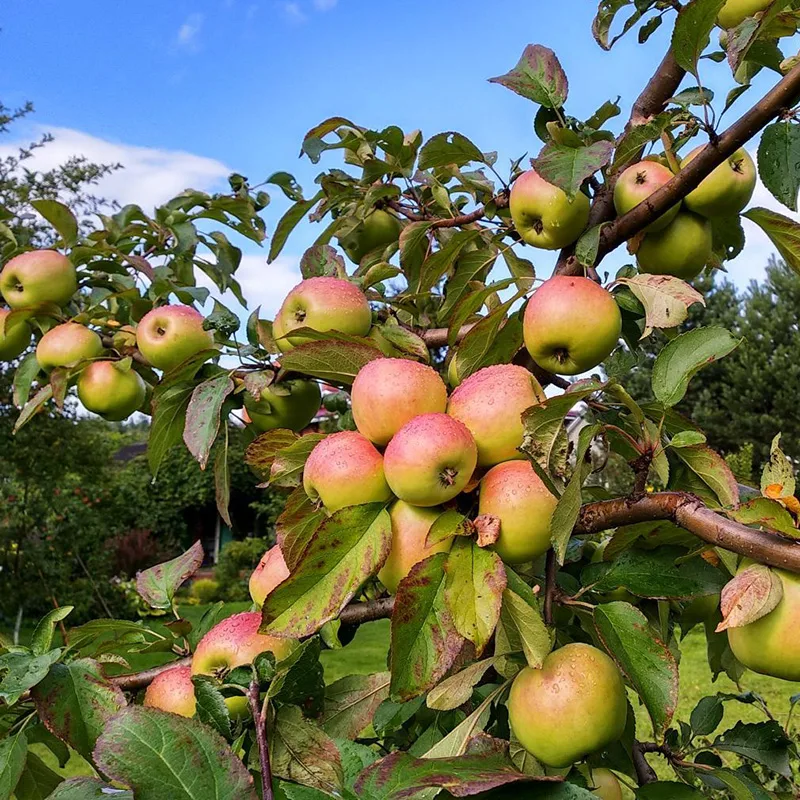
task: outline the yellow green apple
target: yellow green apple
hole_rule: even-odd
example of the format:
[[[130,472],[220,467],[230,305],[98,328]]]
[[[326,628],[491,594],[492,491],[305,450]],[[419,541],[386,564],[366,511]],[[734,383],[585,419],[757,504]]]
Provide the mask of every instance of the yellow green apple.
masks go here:
[[[84,360],[98,357],[103,351],[103,345],[100,336],[94,331],[84,325],[72,322],[68,322],[56,326],[45,333],[40,340],[36,349],[36,357],[39,364],[44,370],[48,370],[59,367],[72,367]]]
[[[579,191],[571,200],[563,190],[547,182],[533,170],[529,170],[516,179],[512,187],[509,204],[514,226],[525,242],[535,247],[550,250],[560,249],[575,242],[587,225],[590,205],[588,198]]]
[[[386,445],[402,426],[419,414],[444,412],[447,405],[447,390],[439,374],[429,366],[410,360],[398,358],[380,358],[370,361],[360,369],[353,383],[351,394],[353,419],[359,432],[372,442],[380,446]]]
[[[439,505],[452,499],[464,489],[474,472],[477,462],[477,449],[474,438],[463,423],[444,413],[428,413],[416,417],[401,428],[388,444],[384,456],[384,465],[386,480],[392,492],[400,499],[413,505],[427,507]]]
[[[688,281],[698,276],[712,256],[712,231],[710,223],[704,217],[682,210],[667,228],[661,231],[645,235],[636,253],[637,263],[640,272],[648,274],[669,275]]]
[[[522,457],[518,449],[522,442],[524,430],[521,415],[527,409],[543,401],[545,394],[535,377],[525,367],[509,364],[502,364],[484,368],[467,377],[452,394],[447,405],[447,413],[465,424],[472,434],[478,448],[478,466],[491,466],[501,462]]]
[[[718,13],[717,22],[722,28],[727,29],[735,28],[747,18],[765,10],[771,5],[772,0],[726,0],[722,7]]]
[[[602,800],[623,800],[622,788],[619,780],[612,771],[604,768],[596,768],[588,770],[589,774],[588,781],[591,793]]]
[[[379,248],[386,248],[390,243],[398,241],[401,227],[397,218],[383,209],[375,209],[356,227],[338,240],[340,245],[347,255],[355,264],[359,264],[365,255]]]
[[[684,202],[687,209],[708,218],[734,215],[743,210],[752,197],[756,183],[756,169],[752,158],[744,148],[740,148],[718,166],[694,189],[685,197]],[[680,163],[683,168],[693,160],[705,146],[700,146],[691,151]]]
[[[77,386],[79,399],[86,409],[110,421],[120,421],[125,419],[142,406],[146,397],[146,383],[134,369],[121,367],[119,362],[105,361],[94,361],[87,365],[78,378]]]
[[[674,176],[671,170],[662,164],[654,161],[642,161],[626,168],[619,177],[615,185],[613,195],[615,208],[619,216],[624,215],[643,202],[658,189],[670,181]],[[667,226],[675,217],[682,203],[678,202],[647,226],[644,230],[650,232],[661,230]]]
[[[0,335],[0,361],[10,361],[18,357],[28,346],[31,340],[31,329],[25,320],[18,320],[10,324],[6,320],[11,311],[7,309],[0,309],[0,329],[2,329],[5,321],[5,329]]]
[[[391,494],[384,472],[384,458],[367,438],[355,431],[344,431],[328,436],[315,446],[305,464],[303,475],[304,489],[311,499],[320,501],[330,514],[344,507],[390,500]]]
[[[514,679],[508,701],[509,720],[514,734],[526,750],[545,765],[558,768],[565,767],[609,745],[620,738],[625,728],[627,716],[627,698],[621,674],[609,656],[591,645],[571,642],[546,656],[541,669],[526,667]]]
[[[541,284],[529,300],[524,314],[523,331],[525,346],[534,361],[543,368],[556,374],[573,375],[590,370],[599,365],[617,345],[621,332],[622,323],[620,310],[611,294],[589,278],[581,277],[555,276]]]
[[[52,303],[62,306],[67,304],[78,289],[77,273],[74,266],[64,255],[52,250],[35,250],[19,255],[7,262],[0,273],[0,292],[8,305],[12,309],[28,308],[47,303]]]
[[[319,410],[321,401],[321,389],[316,381],[297,379],[290,379],[265,387],[260,394],[260,399],[255,400],[249,392],[245,393],[244,406],[254,427],[263,432],[279,428],[284,428],[299,432],[310,423]]]

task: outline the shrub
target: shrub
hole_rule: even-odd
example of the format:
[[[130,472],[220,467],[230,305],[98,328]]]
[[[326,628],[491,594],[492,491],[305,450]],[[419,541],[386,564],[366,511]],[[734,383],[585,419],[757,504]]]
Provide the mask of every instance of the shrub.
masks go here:
[[[220,585],[216,580],[209,578],[201,578],[194,581],[190,588],[190,595],[201,603],[205,604],[214,602],[219,599],[220,589]]]

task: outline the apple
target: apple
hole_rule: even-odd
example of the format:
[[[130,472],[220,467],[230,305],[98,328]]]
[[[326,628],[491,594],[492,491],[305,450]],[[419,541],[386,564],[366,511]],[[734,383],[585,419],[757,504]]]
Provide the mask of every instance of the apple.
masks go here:
[[[543,283],[533,294],[526,306],[523,323],[523,333],[526,348],[533,359],[540,367],[557,374],[573,375],[590,370],[600,364],[615,348],[621,333],[622,322],[620,310],[611,294],[589,278],[581,277],[554,276]]]
[[[141,353],[154,368],[169,372],[195,354],[214,347],[213,333],[203,329],[204,318],[199,312],[190,306],[180,305],[168,305],[152,309],[141,320],[137,329],[137,344]]]
[[[613,198],[616,211],[620,216],[625,214],[644,201],[656,190],[670,181],[674,176],[671,170],[662,164],[652,161],[642,161],[627,167],[619,177],[615,186]],[[664,229],[675,217],[682,203],[678,202],[645,228],[649,233]]]
[[[9,309],[0,309],[0,330],[5,323],[5,329],[3,333],[0,333],[0,360],[5,361],[11,361],[20,355],[28,346],[31,340],[31,330],[26,321],[19,320],[9,325],[5,320],[11,312]]]
[[[510,197],[510,211],[515,228],[525,242],[535,247],[550,250],[560,249],[574,243],[588,224],[590,204],[588,198],[579,191],[571,201],[564,191],[541,178],[534,170],[529,170],[517,178],[513,184]]]
[[[277,586],[289,577],[290,573],[279,545],[275,545],[264,553],[259,563],[251,575],[249,582],[249,590],[252,600],[260,608],[268,594]]]
[[[290,335],[292,331],[299,328],[310,328],[319,332],[335,331],[356,336],[366,336],[371,326],[371,311],[366,297],[360,289],[349,281],[332,277],[317,277],[304,280],[290,291],[279,310],[273,323],[273,335],[279,348],[284,352],[294,346],[310,341],[307,337]]]
[[[28,308],[47,303],[52,303],[62,306],[67,304],[78,289],[77,273],[74,266],[64,255],[52,250],[35,250],[19,255],[7,262],[0,273],[0,292],[11,309]]]
[[[434,554],[449,551],[452,545],[452,536],[426,548],[426,538],[434,522],[444,510],[438,507],[424,508],[411,505],[398,499],[389,510],[392,528],[392,542],[389,556],[378,574],[378,578],[392,594],[396,593],[400,581],[406,577],[415,564]]]
[[[344,507],[390,500],[391,493],[384,474],[384,458],[367,438],[355,431],[344,431],[328,436],[315,446],[306,462],[303,474],[303,485],[308,496],[314,500],[319,500],[330,514]]]
[[[192,658],[191,673],[222,676],[234,668],[251,664],[260,653],[268,651],[273,653],[278,662],[287,657],[293,648],[294,641],[258,633],[262,620],[261,612],[253,612],[239,613],[227,618],[212,628],[199,642]]]
[[[667,228],[659,232],[645,235],[636,254],[638,270],[642,273],[673,276],[685,280],[691,280],[699,275],[712,256],[712,229],[710,223],[702,217],[682,210]]]
[[[295,431],[300,431],[310,423],[319,410],[321,402],[321,391],[318,383],[310,380],[292,379],[271,384],[262,390],[259,400],[255,400],[249,392],[245,393],[244,406],[254,427],[263,432],[279,428],[285,428]]]
[[[740,24],[747,18],[765,10],[771,5],[772,0],[726,0],[722,7],[718,13],[717,22],[724,29],[728,30],[736,27]]]
[[[714,616],[720,604],[720,594],[716,593],[695,598],[682,605],[678,604],[672,604],[678,613],[678,620],[684,626],[691,626],[704,623]]]
[[[355,264],[359,264],[365,255],[379,248],[386,248],[390,243],[398,241],[401,229],[400,223],[396,217],[381,209],[375,209],[357,226],[347,234],[338,239],[340,245],[347,255]]]
[[[518,564],[530,561],[545,553],[550,548],[550,521],[558,499],[549,492],[528,461],[508,461],[492,467],[482,479],[480,485],[479,514],[489,514],[500,518],[500,537],[492,547],[508,564]]]
[[[358,431],[375,444],[382,446],[387,444],[400,428],[416,416],[426,413],[443,413],[447,406],[447,390],[439,374],[429,366],[410,360],[398,358],[378,358],[367,363],[357,374],[353,384],[351,393],[353,417]]]
[[[610,770],[603,768],[588,769],[589,775],[588,781],[591,793],[602,800],[623,800],[621,784],[615,774]]]
[[[77,386],[79,399],[86,409],[93,412],[110,421],[120,421],[125,419],[142,406],[146,396],[146,384],[140,375],[131,368],[126,370],[118,366],[118,362],[106,361],[94,361],[87,365],[78,378]]]
[[[516,737],[527,751],[546,766],[561,768],[604,748],[620,738],[625,729],[627,717],[627,701],[625,687],[620,672],[610,657],[590,644],[570,643],[549,654],[545,659],[541,669],[525,668],[514,679],[507,703],[511,727]]]
[[[543,390],[534,376],[524,367],[511,364],[501,364],[484,368],[466,378],[452,394],[447,405],[447,413],[465,424],[472,434],[477,445],[479,466],[491,466],[510,459],[523,458],[517,448],[522,444],[524,430],[521,416],[524,411],[546,399]]]
[[[196,708],[196,700],[191,675],[191,666],[177,666],[158,674],[149,685],[145,693],[143,705],[159,709],[186,717],[194,716]]]
[[[800,575],[776,569],[774,573],[779,577],[783,586],[783,596],[776,607],[762,618],[742,627],[730,628],[726,631],[731,649],[738,660],[746,667],[758,673],[790,681],[800,681]],[[742,568],[752,564],[744,560]]]
[[[444,413],[428,413],[416,417],[401,428],[388,444],[384,456],[384,465],[386,480],[393,493],[400,499],[417,506],[429,507],[444,503],[458,495],[469,482],[477,463],[477,447],[469,429],[460,421]]]
[[[734,215],[743,210],[752,197],[756,183],[756,169],[752,158],[744,148],[740,148],[712,171],[700,184],[685,197],[684,202],[687,209],[708,218]],[[690,152],[680,163],[683,168],[705,147],[701,145]]]
[[[99,335],[84,325],[72,322],[68,322],[56,326],[45,333],[39,342],[36,349],[36,358],[41,368],[48,371],[57,367],[72,367],[84,360],[95,358],[103,352],[103,345]]]

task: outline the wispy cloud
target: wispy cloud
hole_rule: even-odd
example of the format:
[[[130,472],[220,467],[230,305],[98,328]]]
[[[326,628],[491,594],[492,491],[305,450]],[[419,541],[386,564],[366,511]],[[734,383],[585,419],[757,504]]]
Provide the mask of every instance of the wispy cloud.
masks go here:
[[[324,12],[334,8],[337,4],[339,0],[313,0],[313,5],[316,10]]]
[[[289,1],[282,3],[282,10],[284,15],[288,21],[296,24],[305,22],[308,18],[298,2]]]
[[[204,18],[202,13],[192,13],[186,19],[179,29],[176,37],[177,43],[180,47],[187,49],[196,49],[199,43],[198,40],[203,24]]]

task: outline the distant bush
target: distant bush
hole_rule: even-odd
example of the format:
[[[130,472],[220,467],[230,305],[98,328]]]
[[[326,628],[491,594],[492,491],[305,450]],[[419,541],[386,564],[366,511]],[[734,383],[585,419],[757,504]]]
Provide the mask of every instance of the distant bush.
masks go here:
[[[222,549],[214,573],[214,577],[220,588],[220,598],[230,602],[243,601],[249,597],[248,583],[250,574],[257,565],[260,559],[269,546],[266,539],[255,537],[237,541],[228,542]]]
[[[216,580],[208,578],[201,578],[196,580],[191,584],[190,591],[190,595],[201,603],[205,604],[214,602],[219,599],[220,591],[220,584]]]

